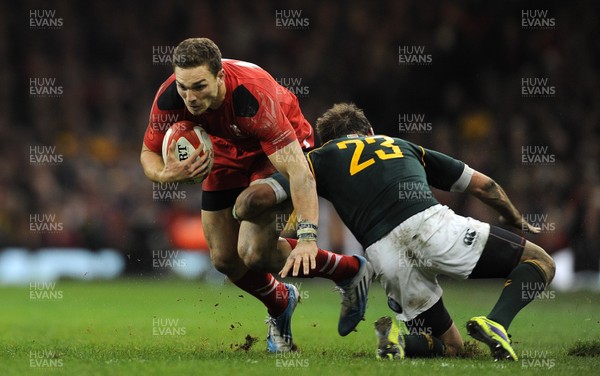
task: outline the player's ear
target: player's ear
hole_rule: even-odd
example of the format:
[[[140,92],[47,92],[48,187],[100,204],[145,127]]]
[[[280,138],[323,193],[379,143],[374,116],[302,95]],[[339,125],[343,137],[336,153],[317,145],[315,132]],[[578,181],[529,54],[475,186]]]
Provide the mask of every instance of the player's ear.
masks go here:
[[[369,127],[368,133],[367,135],[369,136],[373,136],[375,134],[373,128],[371,127]]]
[[[221,69],[217,74],[217,81],[218,85],[219,83],[220,85],[224,78],[224,76],[225,74],[223,69]]]

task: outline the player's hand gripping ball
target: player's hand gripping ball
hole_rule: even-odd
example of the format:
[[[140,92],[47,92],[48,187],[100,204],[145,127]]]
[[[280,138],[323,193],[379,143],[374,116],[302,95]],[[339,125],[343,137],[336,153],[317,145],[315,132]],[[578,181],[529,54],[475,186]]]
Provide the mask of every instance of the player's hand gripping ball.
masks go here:
[[[205,175],[191,180],[194,183],[200,183],[204,180],[211,170],[214,162],[213,145],[207,132],[201,127],[190,121],[181,121],[171,125],[167,131],[163,140],[162,147],[162,151],[163,159],[166,163],[169,150],[169,146],[174,139],[176,143],[175,148],[176,157],[180,161],[186,160],[197,148],[202,148],[203,152],[208,154],[209,162],[209,168]]]

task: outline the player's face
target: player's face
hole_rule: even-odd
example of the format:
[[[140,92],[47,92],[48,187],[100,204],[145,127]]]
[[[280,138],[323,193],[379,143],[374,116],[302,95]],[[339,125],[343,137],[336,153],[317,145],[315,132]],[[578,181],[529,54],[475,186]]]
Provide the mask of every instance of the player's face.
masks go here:
[[[174,71],[176,78],[177,91],[183,99],[188,110],[194,115],[199,115],[205,112],[209,108],[217,109],[221,103],[222,98],[219,98],[219,86],[221,85],[223,77],[223,71],[219,72],[216,76],[211,73],[206,64],[198,67],[188,68],[184,68],[176,67]]]

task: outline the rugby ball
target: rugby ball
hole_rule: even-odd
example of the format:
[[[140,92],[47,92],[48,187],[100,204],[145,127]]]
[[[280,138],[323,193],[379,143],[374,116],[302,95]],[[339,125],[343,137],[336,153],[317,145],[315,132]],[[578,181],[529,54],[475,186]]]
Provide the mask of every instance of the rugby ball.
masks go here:
[[[201,183],[211,170],[214,162],[213,145],[207,132],[201,127],[190,121],[181,121],[171,125],[164,137],[162,145],[162,151],[163,159],[166,163],[169,150],[169,146],[174,139],[176,143],[175,148],[176,155],[179,161],[186,160],[197,148],[202,148],[204,153],[209,153],[209,169],[206,175],[190,180],[194,183]]]

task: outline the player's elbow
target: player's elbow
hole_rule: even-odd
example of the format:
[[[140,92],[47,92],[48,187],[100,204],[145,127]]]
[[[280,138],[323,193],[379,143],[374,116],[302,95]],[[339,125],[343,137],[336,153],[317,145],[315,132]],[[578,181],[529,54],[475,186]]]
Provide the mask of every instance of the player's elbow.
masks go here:
[[[151,168],[149,167],[143,152],[141,156],[140,155],[140,160],[144,174],[148,179],[155,182],[159,182],[157,178],[156,174],[153,174]]]
[[[488,196],[492,192],[497,189],[497,183],[491,178],[475,170],[467,187],[466,192],[471,194],[479,198],[483,198]]]
[[[150,150],[144,145],[140,154],[140,162],[144,173],[146,177],[150,180],[155,182],[162,183],[161,176],[162,166],[163,168],[162,160],[162,156],[155,153]]]

